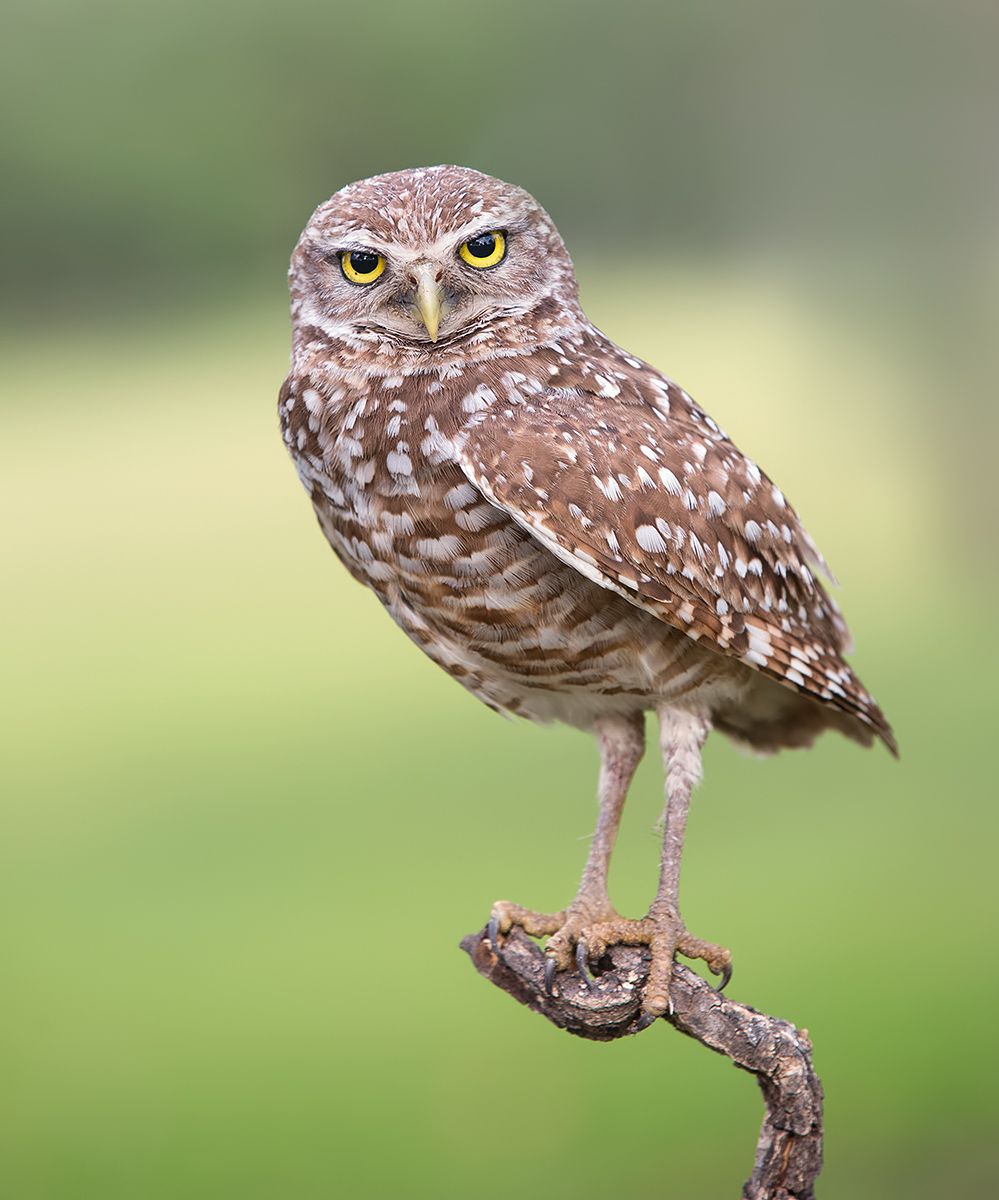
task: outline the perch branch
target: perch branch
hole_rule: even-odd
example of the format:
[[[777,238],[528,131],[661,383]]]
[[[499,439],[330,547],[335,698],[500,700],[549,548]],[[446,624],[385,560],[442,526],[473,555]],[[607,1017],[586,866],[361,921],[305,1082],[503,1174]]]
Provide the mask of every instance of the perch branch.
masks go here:
[[[756,1076],[764,1097],[765,1113],[757,1145],[754,1171],[742,1190],[742,1200],[811,1200],[822,1161],[822,1088],[811,1061],[811,1045],[806,1031],[722,996],[701,977],[681,964],[675,964],[670,988],[674,1011],[661,1019]],[[575,973],[558,974],[554,996],[544,990],[544,955],[536,943],[516,929],[495,949],[484,930],[467,937],[460,943],[481,975],[567,1032],[593,1040],[606,1041],[640,1032],[640,994],[649,968],[644,950],[619,946],[611,948],[601,965],[602,971],[589,987]]]

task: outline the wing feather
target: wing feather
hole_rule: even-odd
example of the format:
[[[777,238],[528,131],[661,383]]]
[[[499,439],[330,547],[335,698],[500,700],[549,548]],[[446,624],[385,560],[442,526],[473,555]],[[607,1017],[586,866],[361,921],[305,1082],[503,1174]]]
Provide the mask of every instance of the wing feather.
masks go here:
[[[692,638],[739,660],[784,684],[857,717],[895,749],[890,726],[842,656],[850,647],[847,626],[817,577],[827,569],[815,545],[781,492],[676,385],[612,347],[623,368],[594,391],[594,380],[574,377],[565,362],[539,386],[522,375],[505,392],[506,400],[474,415],[463,432],[460,464],[471,482],[565,563]]]

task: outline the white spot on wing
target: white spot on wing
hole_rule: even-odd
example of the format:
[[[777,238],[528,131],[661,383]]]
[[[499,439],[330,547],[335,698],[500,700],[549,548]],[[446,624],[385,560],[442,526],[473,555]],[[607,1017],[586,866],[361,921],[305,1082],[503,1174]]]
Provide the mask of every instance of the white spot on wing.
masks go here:
[[[644,550],[651,553],[662,553],[668,550],[667,544],[657,529],[650,525],[644,524],[637,527],[636,532],[636,539],[640,547]]]

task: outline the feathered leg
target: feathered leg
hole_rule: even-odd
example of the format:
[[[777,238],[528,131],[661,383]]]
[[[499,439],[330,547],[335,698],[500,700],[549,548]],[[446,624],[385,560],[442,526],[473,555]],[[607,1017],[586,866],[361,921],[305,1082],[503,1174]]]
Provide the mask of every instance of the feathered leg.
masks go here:
[[[555,913],[539,913],[506,901],[500,901],[493,905],[490,923],[490,936],[506,934],[515,924],[534,936],[553,935],[546,948],[550,964],[566,969],[570,966],[580,933],[586,926],[615,919],[617,915],[608,898],[607,884],[610,861],[628,789],[646,746],[642,713],[631,717],[609,717],[597,722],[596,731],[601,763],[598,788],[599,817],[576,898],[568,909]]]
[[[713,972],[722,976],[721,988],[731,977],[731,954],[729,950],[693,937],[687,932],[680,916],[678,895],[681,862],[691,795],[702,777],[702,748],[710,728],[708,718],[662,707],[658,713],[660,724],[660,745],[666,778],[665,785],[666,800],[663,841],[658,892],[646,919],[663,930],[659,935],[664,941],[661,954],[653,942],[653,962],[642,1006],[646,1012],[658,1016],[668,1008],[673,953],[678,950],[686,956],[704,960]]]
[[[678,896],[681,861],[691,793],[701,778],[701,749],[711,726],[705,716],[663,706],[658,709],[660,724],[660,745],[666,777],[663,845],[657,894],[645,918],[638,921],[619,919],[589,927],[582,933],[589,956],[596,960],[613,944],[646,945],[651,953],[651,964],[643,998],[643,1011],[650,1020],[665,1013],[670,1007],[669,989],[675,952],[704,960],[712,972],[721,976],[720,988],[731,978],[731,954],[728,949],[696,938],[688,933],[680,915]]]
[[[731,951],[688,934],[680,915],[678,897],[680,868],[691,793],[701,777],[701,749],[710,727],[707,717],[663,706],[659,710],[661,751],[666,775],[664,829],[658,892],[646,916],[638,920],[623,918],[615,911],[608,898],[607,881],[609,863],[627,790],[641,757],[644,741],[641,721],[604,720],[597,729],[601,753],[600,816],[578,894],[569,909],[553,914],[537,913],[503,901],[494,905],[488,931],[494,943],[515,924],[534,936],[552,935],[547,945],[549,987],[556,971],[572,969],[574,961],[582,973],[590,961],[597,962],[612,944],[647,945],[652,956],[642,1007],[649,1021],[670,1009],[669,989],[675,952],[705,961],[713,973],[720,975],[723,988],[731,975]]]

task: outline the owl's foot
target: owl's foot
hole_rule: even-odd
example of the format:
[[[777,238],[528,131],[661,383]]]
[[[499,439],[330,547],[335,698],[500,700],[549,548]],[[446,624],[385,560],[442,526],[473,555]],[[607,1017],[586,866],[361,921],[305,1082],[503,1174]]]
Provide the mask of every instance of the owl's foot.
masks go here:
[[[546,946],[545,991],[552,995],[556,971],[570,970],[577,965],[583,981],[588,982],[585,957],[576,953],[584,944],[582,938],[586,929],[598,922],[607,922],[618,918],[608,901],[600,899],[592,900],[581,894],[568,909],[555,913],[539,913],[506,901],[500,901],[493,905],[486,933],[495,951],[500,949],[502,936],[516,926],[535,937],[550,937]]]
[[[643,1023],[647,1024],[672,1009],[669,991],[674,958],[677,951],[687,957],[703,960],[713,974],[720,976],[719,991],[726,986],[732,976],[732,956],[729,949],[691,936],[679,916],[653,911],[640,921],[619,918],[591,925],[582,931],[577,947],[577,961],[582,964],[588,961],[597,962],[612,945],[647,946],[652,956],[642,1001]]]
[[[669,988],[675,953],[703,960],[713,974],[720,976],[719,991],[726,986],[732,976],[732,955],[728,949],[692,936],[678,916],[653,910],[641,920],[624,919],[606,902],[578,898],[569,909],[558,913],[539,913],[505,901],[493,905],[487,933],[494,949],[499,949],[502,936],[516,926],[535,937],[549,936],[545,949],[546,958],[545,987],[551,995],[556,973],[577,969],[585,980],[589,964],[598,962],[612,945],[647,946],[652,957],[642,1003],[644,1024],[671,1010]]]

